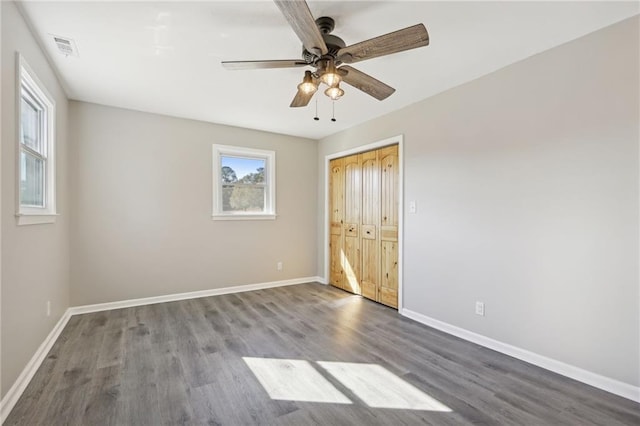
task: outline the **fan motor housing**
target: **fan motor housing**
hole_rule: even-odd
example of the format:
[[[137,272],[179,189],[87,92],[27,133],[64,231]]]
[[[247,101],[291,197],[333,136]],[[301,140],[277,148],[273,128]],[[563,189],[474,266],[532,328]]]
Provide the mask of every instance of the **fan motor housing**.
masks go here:
[[[335,60],[337,55],[338,51],[346,46],[345,42],[340,37],[330,34],[333,30],[335,26],[335,21],[329,17],[321,17],[316,19],[316,23],[322,35],[324,41],[328,49],[328,53],[323,57],[329,56]],[[306,63],[315,64],[318,60],[323,59],[319,56],[310,52],[303,47],[302,57]]]

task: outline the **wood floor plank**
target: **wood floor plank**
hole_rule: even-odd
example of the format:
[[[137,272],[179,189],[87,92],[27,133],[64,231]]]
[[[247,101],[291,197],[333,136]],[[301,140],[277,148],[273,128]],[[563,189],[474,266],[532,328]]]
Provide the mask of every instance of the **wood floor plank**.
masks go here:
[[[640,405],[403,318],[394,310],[329,286],[312,283],[285,287],[100,312],[72,317],[14,408],[4,425],[268,425],[553,425],[640,425]],[[273,399],[249,367],[244,358],[301,361],[318,373],[316,377],[350,402],[341,404],[313,401],[313,394],[305,395],[304,386],[297,400]],[[384,398],[376,398],[378,393],[399,392],[408,387],[444,405],[449,411],[384,407]],[[365,376],[345,378],[326,370],[322,363],[362,363],[387,372],[394,377],[392,389],[375,390],[385,385]],[[406,396],[407,401],[420,400],[420,395]],[[403,398],[388,396],[401,406]],[[288,374],[289,380],[297,380],[295,375]]]
[[[87,391],[82,418],[81,424],[86,425],[117,425],[117,402],[120,395],[120,377],[121,369],[117,364],[110,367],[98,368],[93,377],[90,386]]]

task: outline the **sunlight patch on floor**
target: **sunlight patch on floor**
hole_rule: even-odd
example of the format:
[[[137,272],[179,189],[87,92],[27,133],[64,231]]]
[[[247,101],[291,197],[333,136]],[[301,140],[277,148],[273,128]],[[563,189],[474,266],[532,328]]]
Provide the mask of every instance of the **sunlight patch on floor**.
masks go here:
[[[271,398],[275,400],[301,401],[310,402],[352,404],[352,402],[338,390],[326,379],[307,361],[301,360],[243,357],[243,359]]]
[[[378,408],[418,410],[445,412],[452,412],[450,408],[381,366],[376,364],[318,361],[317,364],[369,407]],[[315,367],[305,360],[243,357],[243,359],[272,400],[280,400],[348,404],[352,404],[351,400],[330,383]]]
[[[326,362],[320,361],[317,363],[326,370],[359,398],[371,407],[400,409],[423,410],[446,412],[451,412],[451,409],[381,366],[373,364],[334,362]]]

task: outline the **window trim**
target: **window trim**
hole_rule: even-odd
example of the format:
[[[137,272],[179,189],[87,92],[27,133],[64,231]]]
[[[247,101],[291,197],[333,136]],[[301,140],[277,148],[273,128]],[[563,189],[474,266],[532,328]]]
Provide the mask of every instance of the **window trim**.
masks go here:
[[[57,215],[56,206],[56,143],[55,139],[56,133],[56,104],[51,95],[21,54],[16,52],[16,177],[15,189],[16,213],[18,225],[24,225],[54,223]],[[44,189],[45,193],[43,207],[22,205],[20,194],[21,154],[23,150],[28,153],[44,160],[44,166],[45,172],[43,177],[45,181]],[[43,108],[44,122],[39,130],[42,134],[44,146],[41,153],[22,144],[22,91],[23,85],[32,98]]]
[[[213,144],[212,181],[213,192],[212,203],[212,220],[272,220],[276,219],[276,178],[275,151],[227,145]],[[226,213],[222,212],[222,198],[221,157],[232,156],[244,158],[257,158],[265,160],[265,179],[264,186],[267,192],[265,202],[265,212],[261,213],[244,213],[240,212]]]

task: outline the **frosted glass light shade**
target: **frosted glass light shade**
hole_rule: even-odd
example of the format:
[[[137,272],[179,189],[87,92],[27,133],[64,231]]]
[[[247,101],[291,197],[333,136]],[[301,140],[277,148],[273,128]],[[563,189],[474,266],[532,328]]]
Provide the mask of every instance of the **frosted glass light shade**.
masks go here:
[[[340,87],[336,86],[332,87],[327,88],[324,93],[333,100],[336,100],[343,96],[345,92]]]

